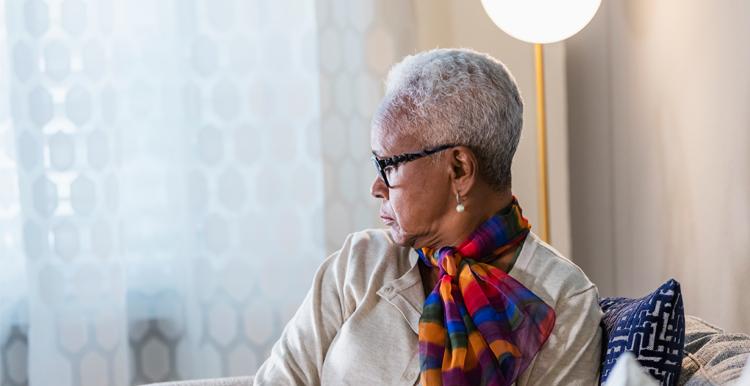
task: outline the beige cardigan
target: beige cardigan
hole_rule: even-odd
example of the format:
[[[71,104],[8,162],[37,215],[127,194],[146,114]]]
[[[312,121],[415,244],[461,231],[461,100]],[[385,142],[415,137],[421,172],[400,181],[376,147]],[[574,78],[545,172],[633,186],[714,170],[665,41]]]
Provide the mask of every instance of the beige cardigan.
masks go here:
[[[419,381],[418,324],[424,298],[424,294],[415,251],[395,244],[385,229],[363,231],[349,235],[342,248],[324,261],[315,276],[310,291],[274,346],[269,357],[256,373],[254,385],[414,385]],[[601,335],[599,325],[601,317],[597,289],[577,266],[531,234],[524,243],[520,254],[510,274],[556,310],[556,323],[551,336],[518,381],[516,385],[598,385]]]

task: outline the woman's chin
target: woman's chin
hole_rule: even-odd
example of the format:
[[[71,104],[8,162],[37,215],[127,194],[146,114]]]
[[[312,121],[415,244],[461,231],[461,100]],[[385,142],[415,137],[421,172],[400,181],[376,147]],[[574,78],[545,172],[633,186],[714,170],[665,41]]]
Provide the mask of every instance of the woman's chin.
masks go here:
[[[392,239],[393,239],[397,244],[400,239],[400,233],[397,228],[396,224],[390,223],[392,224],[387,224],[386,226]]]
[[[411,247],[412,242],[408,236],[401,229],[396,223],[388,223],[389,230],[391,237],[396,244],[402,246]]]

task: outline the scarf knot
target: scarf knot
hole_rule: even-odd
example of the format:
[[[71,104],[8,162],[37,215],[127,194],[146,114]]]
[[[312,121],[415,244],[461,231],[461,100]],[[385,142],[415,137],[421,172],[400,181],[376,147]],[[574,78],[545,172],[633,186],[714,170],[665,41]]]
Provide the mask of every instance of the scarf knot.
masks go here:
[[[463,257],[457,253],[456,249],[452,247],[444,247],[439,250],[438,254],[437,265],[439,268],[439,277],[447,276],[452,279],[457,276],[458,268],[463,261]]]

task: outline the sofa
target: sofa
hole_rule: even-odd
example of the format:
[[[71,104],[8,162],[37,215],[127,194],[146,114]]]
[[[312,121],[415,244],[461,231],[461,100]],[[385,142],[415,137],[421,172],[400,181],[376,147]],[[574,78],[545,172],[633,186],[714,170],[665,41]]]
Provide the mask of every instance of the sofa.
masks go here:
[[[692,316],[685,316],[685,345],[681,371],[678,386],[696,386],[725,385],[739,378],[750,354],[750,335],[735,333],[728,333],[717,327],[699,318]],[[249,386],[253,384],[253,376],[235,377],[161,383],[149,385],[152,386]]]

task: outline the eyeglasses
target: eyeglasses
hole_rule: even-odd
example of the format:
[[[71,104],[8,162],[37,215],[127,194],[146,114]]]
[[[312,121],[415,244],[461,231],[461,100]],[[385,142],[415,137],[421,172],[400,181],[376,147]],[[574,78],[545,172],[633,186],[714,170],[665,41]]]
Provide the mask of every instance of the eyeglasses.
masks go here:
[[[459,145],[447,144],[415,153],[406,153],[386,158],[378,158],[375,154],[371,157],[380,177],[388,188],[392,188],[388,179],[388,174],[400,164],[412,161]]]

